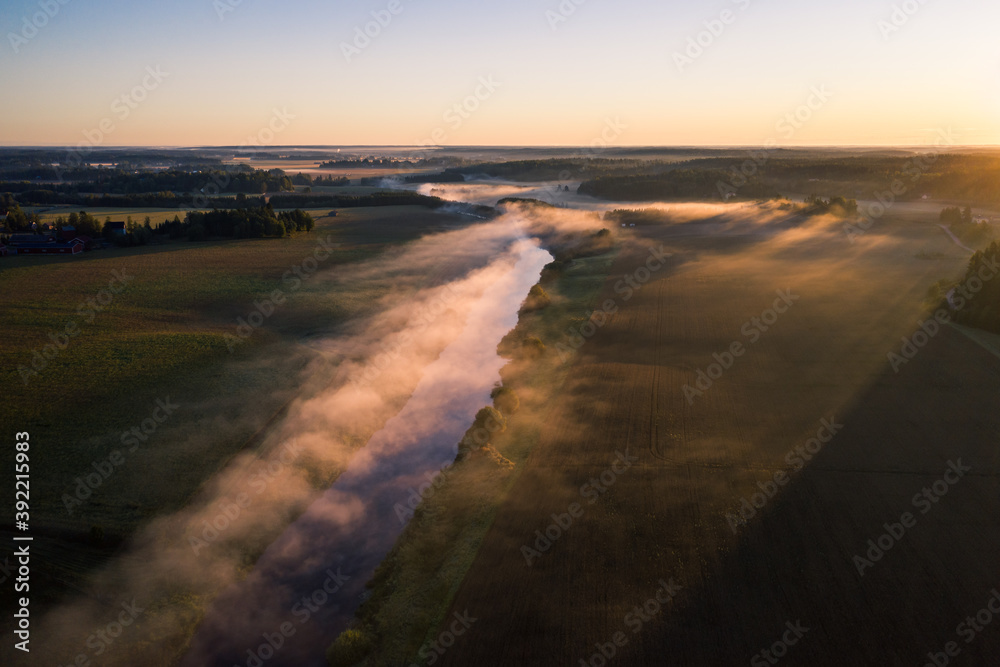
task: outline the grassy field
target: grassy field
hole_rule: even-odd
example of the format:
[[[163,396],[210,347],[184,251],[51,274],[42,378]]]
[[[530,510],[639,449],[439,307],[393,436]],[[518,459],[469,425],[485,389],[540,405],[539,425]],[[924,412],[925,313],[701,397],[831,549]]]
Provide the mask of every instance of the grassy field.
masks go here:
[[[981,608],[996,585],[996,565],[981,556],[1000,547],[996,526],[999,420],[993,406],[1000,381],[1000,360],[948,326],[896,374],[886,360],[926,317],[924,296],[938,278],[960,276],[968,257],[932,224],[886,217],[858,243],[851,245],[838,227],[787,222],[728,237],[718,226],[693,224],[643,228],[618,258],[601,298],[617,299],[621,309],[581,348],[558,400],[547,408],[537,445],[507,496],[434,638],[447,631],[451,614],[467,612],[478,620],[434,664],[602,664],[601,646],[621,665],[648,664],[652,655],[680,664],[746,664],[782,637],[787,621],[811,628],[788,663],[817,665],[922,664],[929,651],[940,651],[964,617]],[[918,523],[862,577],[853,561],[909,510]],[[935,482],[957,459],[974,469],[924,517],[910,498]],[[626,302],[619,281],[644,265],[650,248],[662,244],[674,257]],[[802,471],[795,466],[794,450],[821,434],[822,420],[844,425]],[[966,664],[989,664],[1000,648],[995,632],[961,648]],[[778,290],[790,290],[798,299],[764,331],[752,322],[773,306]],[[683,587],[670,604],[650,604],[664,580]],[[721,364],[700,396],[685,393],[714,362]],[[552,525],[576,503],[583,511],[567,528]],[[744,345],[741,356],[725,358],[735,341]],[[620,453],[633,462],[625,469],[614,464]],[[741,500],[753,498],[759,506],[748,511]]]
[[[0,307],[4,323],[0,354],[5,392],[0,418],[10,429],[30,431],[32,444],[32,529],[35,535],[51,537],[35,546],[42,564],[33,569],[40,604],[80,588],[87,576],[145,522],[183,506],[213,474],[253,441],[253,436],[292,398],[309,389],[301,384],[301,372],[310,363],[316,375],[327,360],[300,341],[305,336],[334,329],[371,309],[375,300],[392,286],[378,281],[363,289],[342,287],[338,278],[349,275],[351,265],[434,230],[465,224],[466,219],[417,207],[350,209],[328,218],[329,210],[316,211],[317,229],[288,238],[195,243],[171,242],[136,248],[94,251],[73,257],[17,256],[0,259]],[[281,288],[288,299],[245,344],[228,349],[226,335],[235,335],[239,317],[247,318],[261,297]],[[122,434],[150,419],[160,399],[181,406],[131,453],[123,445]],[[103,481],[77,504],[80,480],[104,466],[116,449],[127,453],[107,483]],[[336,244],[331,256],[298,283],[287,280],[322,241]],[[47,352],[52,359],[34,357]]]
[[[64,206],[35,206],[24,208],[25,212],[37,212],[42,222],[52,224],[60,217],[65,219],[70,213],[85,210],[91,215],[95,216],[102,222],[109,217],[115,221],[124,221],[129,217],[141,224],[148,215],[151,219],[151,223],[154,227],[166,220],[170,220],[179,215],[182,221],[188,209],[174,208],[144,208],[86,207]]]

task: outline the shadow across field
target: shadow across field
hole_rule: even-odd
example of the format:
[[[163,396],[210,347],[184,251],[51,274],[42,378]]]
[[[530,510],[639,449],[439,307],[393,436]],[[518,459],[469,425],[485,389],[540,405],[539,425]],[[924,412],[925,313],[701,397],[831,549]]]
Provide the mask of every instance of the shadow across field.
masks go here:
[[[993,626],[968,644],[956,634],[956,626],[983,608],[1000,582],[1000,569],[994,556],[1000,549],[1000,498],[997,493],[999,416],[995,409],[996,388],[1000,388],[1000,361],[952,330],[947,330],[897,375],[888,367],[848,413],[836,417],[845,427],[789,485],[743,527],[735,546],[708,569],[703,583],[686,590],[670,613],[640,636],[617,664],[658,664],[661,659],[677,665],[746,664],[761,651],[780,641],[788,621],[810,628],[803,638],[788,650],[787,665],[917,665],[928,661],[927,652],[941,652],[947,642],[956,641],[962,650],[957,664],[984,665],[1000,654],[1000,637]],[[860,575],[853,557],[868,558],[869,540],[889,542],[884,524],[898,524],[904,511],[912,514],[915,522],[891,547]],[[912,499],[943,477],[951,461],[972,468],[935,502]]]

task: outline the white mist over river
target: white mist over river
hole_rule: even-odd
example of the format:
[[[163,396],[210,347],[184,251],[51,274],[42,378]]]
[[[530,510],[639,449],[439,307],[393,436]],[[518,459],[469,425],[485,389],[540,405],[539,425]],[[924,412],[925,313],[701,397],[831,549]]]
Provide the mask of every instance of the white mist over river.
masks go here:
[[[405,526],[395,507],[406,506],[411,493],[456,456],[457,444],[480,408],[490,403],[490,393],[505,362],[495,351],[499,342],[516,324],[519,306],[552,256],[531,240],[517,237],[506,254],[493,260],[489,268],[503,268],[465,313],[465,324],[461,332],[424,371],[418,385],[405,406],[353,456],[346,471],[266,550],[248,577],[219,596],[195,635],[184,665],[258,665],[257,659],[268,665],[325,665],[324,650],[348,624],[363,598],[364,587]]]

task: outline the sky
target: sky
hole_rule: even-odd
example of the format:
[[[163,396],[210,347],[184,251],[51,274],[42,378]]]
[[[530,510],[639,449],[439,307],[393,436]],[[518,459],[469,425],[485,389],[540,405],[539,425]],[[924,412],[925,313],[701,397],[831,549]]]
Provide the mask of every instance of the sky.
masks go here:
[[[810,0],[721,0],[706,2],[671,0],[365,0],[348,2],[241,0],[0,0],[0,88],[5,92],[0,119],[1,145],[168,146],[235,145],[644,145],[925,145],[949,130],[958,145],[1000,144],[1000,5],[982,0],[843,0],[833,3]]]

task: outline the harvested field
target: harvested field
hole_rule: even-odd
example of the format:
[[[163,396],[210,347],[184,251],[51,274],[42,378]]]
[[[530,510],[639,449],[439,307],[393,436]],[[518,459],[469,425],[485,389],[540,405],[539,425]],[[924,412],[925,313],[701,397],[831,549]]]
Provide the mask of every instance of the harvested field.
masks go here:
[[[1000,359],[957,331],[945,326],[896,374],[886,359],[926,316],[923,301],[928,288],[940,277],[960,273],[967,258],[933,225],[901,224],[888,218],[853,246],[834,222],[779,221],[729,238],[714,225],[710,235],[691,234],[691,225],[643,227],[618,258],[604,291],[620,308],[580,350],[559,404],[553,406],[540,442],[498,515],[450,610],[478,618],[472,630],[443,655],[443,664],[600,665],[610,651],[616,664],[768,664],[760,652],[781,640],[788,621],[810,628],[787,652],[790,665],[918,664],[953,640],[960,644],[963,664],[987,664],[1000,648],[996,633],[985,633],[968,644],[955,633],[957,624],[983,607],[1000,581],[1000,568],[984,556],[999,545],[996,446],[1000,420],[993,406],[1000,381]],[[674,257],[627,301],[619,282],[645,263],[649,247],[662,244]],[[854,560],[908,511],[914,524],[862,576]],[[745,349],[700,396],[684,393],[734,342]],[[970,468],[938,502],[912,500],[958,461]],[[670,604],[643,619],[632,610],[655,596],[661,579],[684,587]],[[752,320],[774,306],[778,289],[798,297],[764,332]],[[795,451],[818,434],[828,441],[799,471]],[[576,503],[581,507],[569,527],[549,527]],[[931,250],[944,256],[929,262],[914,256]],[[743,497],[760,505],[739,516]],[[618,451],[634,463],[615,466]]]

